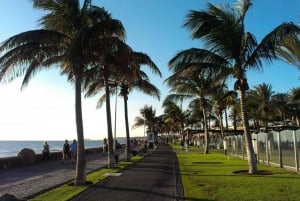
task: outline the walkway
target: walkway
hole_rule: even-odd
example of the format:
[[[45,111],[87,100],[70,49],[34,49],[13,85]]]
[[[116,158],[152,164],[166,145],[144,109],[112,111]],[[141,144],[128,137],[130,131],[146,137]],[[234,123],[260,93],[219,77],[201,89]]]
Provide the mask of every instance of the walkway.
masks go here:
[[[123,170],[119,176],[110,176],[105,180],[97,184],[92,186],[87,190],[71,200],[73,201],[100,201],[98,200],[109,201],[166,201],[183,200],[183,194],[182,185],[179,173],[178,164],[176,155],[168,145],[159,145],[158,149],[152,152],[140,161],[134,164],[129,166],[124,170]]]

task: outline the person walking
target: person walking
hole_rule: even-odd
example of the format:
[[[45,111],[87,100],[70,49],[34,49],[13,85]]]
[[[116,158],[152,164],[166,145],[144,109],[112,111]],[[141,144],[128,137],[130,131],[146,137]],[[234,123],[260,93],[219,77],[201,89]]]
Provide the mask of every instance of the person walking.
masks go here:
[[[66,141],[65,139],[65,142],[63,146],[63,163],[68,159],[70,152],[70,146],[67,139]]]
[[[47,141],[45,141],[43,147],[43,152],[42,150],[43,156],[43,160],[48,160],[49,159],[50,149],[49,145],[48,145]]]
[[[70,146],[71,156],[73,164],[74,163],[76,162],[77,152],[77,143],[75,139],[74,139],[72,144]]]
[[[105,156],[108,151],[108,143],[106,138],[104,138],[103,141],[103,156]]]

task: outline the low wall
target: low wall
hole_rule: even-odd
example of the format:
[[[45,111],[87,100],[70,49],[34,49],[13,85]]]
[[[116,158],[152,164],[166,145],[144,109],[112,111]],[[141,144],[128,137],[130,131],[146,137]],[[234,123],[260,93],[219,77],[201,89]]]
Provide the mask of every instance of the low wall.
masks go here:
[[[5,169],[10,168],[23,166],[27,165],[31,165],[25,162],[27,161],[24,161],[24,158],[19,156],[14,156],[16,157],[12,157],[0,158],[0,169]],[[62,160],[62,152],[51,152],[49,156],[49,160]],[[85,153],[88,154],[93,154],[102,152],[102,148],[99,147],[95,148],[89,148],[85,149]],[[37,154],[35,155],[34,164],[37,163],[38,163],[43,161],[42,154]]]

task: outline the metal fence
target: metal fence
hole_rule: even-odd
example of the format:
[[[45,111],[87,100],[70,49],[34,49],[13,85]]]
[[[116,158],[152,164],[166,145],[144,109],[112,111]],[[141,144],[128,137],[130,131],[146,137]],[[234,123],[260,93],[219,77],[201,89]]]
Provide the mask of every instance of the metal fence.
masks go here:
[[[299,170],[299,162],[300,140],[300,128],[292,127],[274,127],[272,128],[268,128],[267,132],[263,131],[258,133],[252,133],[252,140],[254,151],[256,155],[257,161],[269,165],[274,165],[280,167],[289,168],[295,170],[297,173]],[[228,154],[234,155],[247,159],[246,149],[245,144],[245,140],[243,135],[233,135],[231,136],[226,136]]]

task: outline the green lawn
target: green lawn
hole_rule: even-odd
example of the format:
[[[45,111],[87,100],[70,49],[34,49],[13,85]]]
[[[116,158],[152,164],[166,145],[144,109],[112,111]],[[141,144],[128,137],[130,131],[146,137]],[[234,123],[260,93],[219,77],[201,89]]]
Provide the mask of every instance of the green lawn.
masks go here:
[[[232,157],[226,156],[222,153],[215,153],[205,154],[197,152],[197,149],[190,149],[191,152],[182,152],[179,147],[173,147],[177,152],[184,189],[185,200],[196,201],[284,201],[295,201],[300,200],[300,176],[296,173],[287,171],[283,169],[261,165],[258,165],[258,169],[273,174],[267,175],[258,175],[236,174],[235,171],[248,170],[248,165],[246,161]],[[67,200],[85,190],[88,186],[75,187],[66,184],[36,197],[30,200],[39,201],[54,201]],[[142,157],[133,157],[131,163],[120,162],[118,166],[114,169],[108,169],[104,168],[87,175],[87,180],[93,183],[97,183],[105,178],[104,173],[109,172],[115,172],[119,171],[126,166],[140,159]]]
[[[237,174],[233,172],[248,169],[247,161],[226,156],[221,153],[214,153],[206,154],[194,152],[177,152],[184,189],[185,200],[200,201],[214,200],[231,201],[279,201],[292,201],[300,200],[300,176],[296,173],[287,171],[283,169],[261,165],[258,165],[258,169],[273,174],[269,175],[259,175]]]

